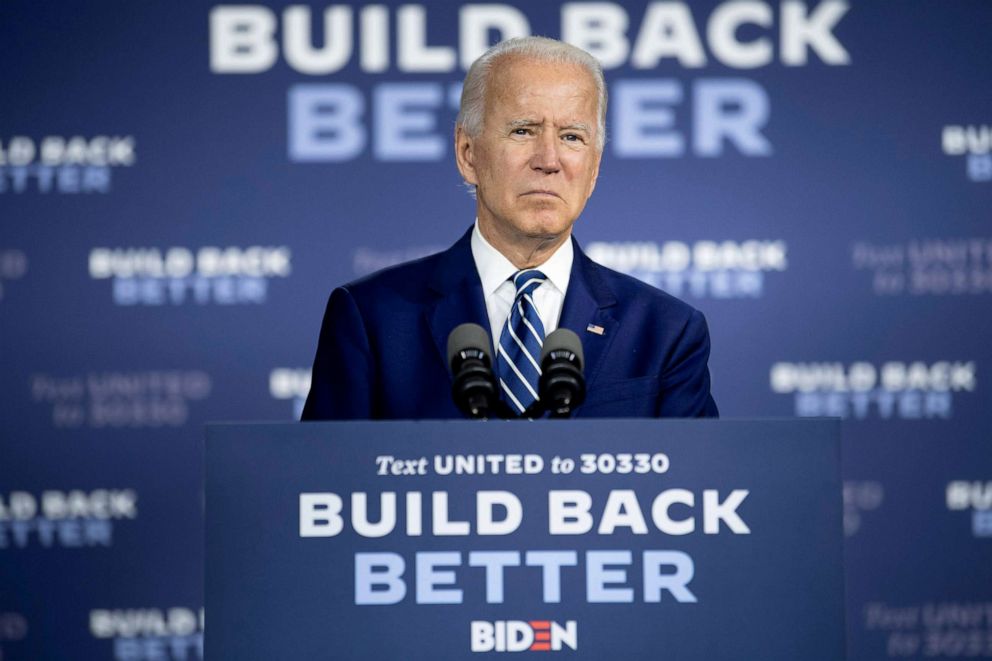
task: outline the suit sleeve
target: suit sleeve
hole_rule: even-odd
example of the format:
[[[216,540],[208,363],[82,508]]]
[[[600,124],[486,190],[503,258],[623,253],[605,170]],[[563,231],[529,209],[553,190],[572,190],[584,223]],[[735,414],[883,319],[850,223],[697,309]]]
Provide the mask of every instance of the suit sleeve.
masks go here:
[[[368,419],[372,416],[373,364],[367,333],[360,311],[348,289],[341,287],[333,291],[329,299],[323,320],[313,366],[310,390],[302,414],[301,420],[331,420]]]
[[[667,368],[661,376],[662,394],[658,413],[659,417],[718,417],[718,410],[710,391],[710,378],[708,368],[710,345],[708,329],[704,316],[694,309],[686,325],[678,339]]]

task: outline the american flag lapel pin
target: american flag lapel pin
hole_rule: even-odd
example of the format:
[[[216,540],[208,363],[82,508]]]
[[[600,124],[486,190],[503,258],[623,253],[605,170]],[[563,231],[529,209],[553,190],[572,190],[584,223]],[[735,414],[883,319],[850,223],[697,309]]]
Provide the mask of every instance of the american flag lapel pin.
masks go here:
[[[587,332],[590,332],[601,336],[605,334],[605,330],[602,326],[594,324],[589,324],[586,329]]]

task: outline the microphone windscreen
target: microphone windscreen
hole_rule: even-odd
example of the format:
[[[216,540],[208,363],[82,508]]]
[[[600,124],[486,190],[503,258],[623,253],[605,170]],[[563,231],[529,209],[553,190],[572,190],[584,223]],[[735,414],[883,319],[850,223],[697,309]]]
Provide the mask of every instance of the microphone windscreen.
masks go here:
[[[547,336],[543,344],[540,361],[543,366],[546,357],[552,352],[562,350],[568,351],[575,354],[578,360],[578,369],[584,370],[584,355],[581,341],[577,334],[566,328],[559,328]]]
[[[456,327],[449,335],[447,347],[447,356],[449,369],[451,368],[453,359],[462,351],[472,349],[481,351],[492,364],[489,333],[481,326],[473,323],[465,323]]]

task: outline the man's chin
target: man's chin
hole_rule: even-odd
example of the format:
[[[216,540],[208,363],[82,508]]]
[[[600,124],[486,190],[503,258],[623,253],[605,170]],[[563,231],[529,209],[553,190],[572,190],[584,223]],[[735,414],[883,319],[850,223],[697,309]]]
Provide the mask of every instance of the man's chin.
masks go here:
[[[542,243],[556,241],[569,234],[574,221],[559,208],[553,209],[530,209],[515,209],[516,213],[505,215],[501,220],[494,218],[487,222],[480,216],[480,222],[484,235],[496,234],[511,242]]]
[[[551,241],[558,239],[570,232],[573,223],[557,216],[552,218],[544,218],[540,217],[529,219],[523,226],[523,234],[532,240]]]

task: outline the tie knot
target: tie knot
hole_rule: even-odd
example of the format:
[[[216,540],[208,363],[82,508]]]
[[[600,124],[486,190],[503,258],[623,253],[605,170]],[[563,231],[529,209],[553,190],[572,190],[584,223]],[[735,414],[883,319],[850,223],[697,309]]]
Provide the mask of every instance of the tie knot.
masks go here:
[[[534,290],[546,281],[546,277],[540,270],[533,269],[518,271],[513,277],[513,281],[516,288],[516,293],[518,297],[525,294],[532,294]]]

